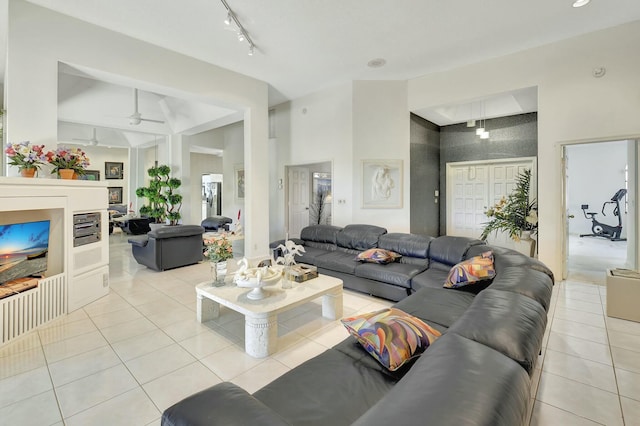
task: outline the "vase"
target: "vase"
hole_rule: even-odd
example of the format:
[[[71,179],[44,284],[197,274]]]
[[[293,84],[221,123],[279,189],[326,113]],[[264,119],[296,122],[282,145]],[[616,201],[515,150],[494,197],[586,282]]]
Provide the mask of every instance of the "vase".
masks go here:
[[[523,231],[525,230],[521,231],[520,239],[523,240],[530,240],[531,238],[531,231]]]
[[[282,287],[284,289],[289,289],[293,288],[293,280],[291,274],[291,266],[286,266],[283,268]]]
[[[59,169],[58,172],[61,179],[73,179],[73,176],[75,172],[73,169]]]
[[[24,168],[19,170],[22,177],[33,178],[35,175],[37,169],[33,168]]]
[[[227,261],[221,261],[217,262],[211,262],[211,273],[213,281],[212,285],[218,287],[225,285],[225,279],[227,272]]]

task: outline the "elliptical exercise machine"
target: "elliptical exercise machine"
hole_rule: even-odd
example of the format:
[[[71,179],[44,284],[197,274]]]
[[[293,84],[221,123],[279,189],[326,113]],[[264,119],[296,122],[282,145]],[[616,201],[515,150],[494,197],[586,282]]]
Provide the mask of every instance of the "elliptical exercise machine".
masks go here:
[[[619,202],[627,193],[627,189],[619,189],[609,201],[604,202],[601,211],[603,216],[606,216],[605,207],[609,204],[615,204],[613,211],[613,215],[618,217],[618,226],[612,226],[598,221],[595,217],[598,213],[596,212],[587,212],[589,205],[584,204],[580,207],[583,211],[585,218],[592,221],[592,234],[581,234],[580,237],[601,237],[609,239],[612,241],[626,241],[626,238],[621,238],[622,226],[622,219],[620,213]]]

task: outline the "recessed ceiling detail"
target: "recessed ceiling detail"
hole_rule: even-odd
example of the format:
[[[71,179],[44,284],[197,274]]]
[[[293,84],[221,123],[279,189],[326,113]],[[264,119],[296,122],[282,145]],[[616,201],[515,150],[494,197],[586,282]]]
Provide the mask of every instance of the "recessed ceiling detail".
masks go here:
[[[533,87],[504,93],[494,94],[481,98],[448,105],[442,105],[420,109],[412,112],[440,126],[449,125],[466,122],[470,120],[488,119],[493,118],[527,113],[537,111],[537,88]]]

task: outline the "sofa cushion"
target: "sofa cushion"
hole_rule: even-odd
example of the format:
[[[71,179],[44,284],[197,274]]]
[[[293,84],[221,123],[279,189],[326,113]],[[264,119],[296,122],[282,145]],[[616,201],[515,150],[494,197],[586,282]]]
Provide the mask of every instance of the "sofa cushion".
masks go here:
[[[312,225],[306,227],[301,230],[300,238],[306,242],[311,241],[319,243],[325,243],[335,245],[337,234],[343,229],[340,227],[329,225]]]
[[[395,371],[411,359],[418,356],[442,334],[419,319],[393,307],[382,310],[341,319],[342,323],[353,337],[379,362],[390,371]]]
[[[425,266],[394,262],[385,265],[369,263],[362,264],[358,264],[355,269],[356,276],[382,282],[407,288],[411,288],[411,281],[413,277],[425,270]]]
[[[341,250],[335,250],[337,251],[327,252],[315,258],[315,266],[330,270],[352,274],[354,274],[358,263],[355,259],[355,252],[349,252]],[[302,259],[304,262],[304,256]]]
[[[494,252],[496,270],[500,271],[509,266],[518,266],[523,267],[541,272],[545,274],[554,282],[554,276],[551,270],[545,265],[537,259],[522,255],[522,254],[514,250],[506,248],[494,246],[471,246],[467,253],[467,257],[475,256],[487,250],[490,250]]]
[[[445,282],[450,271],[450,267],[442,264],[432,263],[429,268],[413,277],[411,281],[411,287],[415,292],[425,287],[438,288],[442,288],[444,282]]]
[[[494,261],[492,251],[487,251],[478,256],[473,257],[457,264],[452,267],[443,286],[446,288],[458,288],[473,284],[479,281],[492,280],[496,273],[494,266]]]
[[[340,351],[330,349],[281,376],[253,394],[254,397],[277,413],[291,425],[321,426],[330,425],[349,425],[387,394],[397,381],[391,375],[383,374],[377,369],[372,369]],[[362,355],[373,361],[369,355],[362,351]]]
[[[317,257],[322,256],[330,252],[325,249],[317,248],[305,245],[305,252],[300,254],[295,257],[296,262],[309,264],[316,265]]]
[[[433,238],[431,237],[411,234],[397,233],[388,233],[379,237],[378,246],[380,248],[393,251],[403,256],[401,262],[420,264],[428,266],[429,262],[428,255],[429,246]]]
[[[215,424],[252,424],[270,426],[285,426],[289,424],[271,409],[250,395],[243,389],[230,382],[223,382],[192,395],[166,409],[162,415],[162,426],[205,426]]]
[[[203,227],[198,225],[176,225],[172,226],[163,226],[151,231],[146,235],[150,238],[162,239],[166,238],[185,237],[193,236],[198,235],[202,235],[205,231]]]
[[[418,317],[439,331],[444,332],[462,316],[472,303],[475,296],[469,293],[445,289],[440,286],[437,288],[423,288],[409,297],[402,300],[392,306],[412,315]]]
[[[336,237],[336,244],[341,247],[354,250],[362,251],[371,248],[377,247],[379,237],[387,232],[385,228],[371,225],[355,224],[351,225],[348,225],[339,232]]]
[[[448,236],[441,236],[431,241],[429,248],[429,258],[434,261],[447,265],[452,266],[460,262],[465,259],[465,254],[470,247],[477,245],[484,245],[484,242],[480,240],[475,240],[464,237]]]
[[[361,262],[381,264],[387,264],[395,261],[401,257],[401,255],[392,251],[378,248],[374,248],[363,251],[356,256],[356,260]]]
[[[385,397],[355,422],[352,426],[378,426],[419,424],[440,425],[478,425],[505,426],[522,425],[526,423],[527,408],[530,400],[530,379],[520,366],[502,354],[488,347],[457,335],[448,333],[437,340],[415,363],[410,370]]]
[[[543,272],[523,267],[511,266],[500,270],[500,279],[494,281],[490,288],[496,290],[503,290],[521,294],[527,296],[541,304],[545,310],[548,310],[551,298],[553,283],[549,277]]]
[[[456,323],[449,328],[448,333],[455,333],[488,346],[504,354],[522,365],[529,373],[533,371],[541,345],[546,325],[547,317],[544,308],[537,302],[528,297],[515,293],[488,288],[476,296],[473,302]]]

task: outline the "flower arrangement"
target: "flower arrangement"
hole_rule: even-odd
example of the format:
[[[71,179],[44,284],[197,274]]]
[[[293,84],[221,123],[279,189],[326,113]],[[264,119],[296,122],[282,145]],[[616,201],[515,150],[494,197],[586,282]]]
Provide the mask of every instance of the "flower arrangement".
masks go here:
[[[283,254],[275,260],[275,264],[281,264],[285,266],[291,266],[296,264],[295,256],[305,252],[304,246],[295,244],[292,240],[287,240],[284,244],[281,244],[276,248]]]
[[[47,161],[46,155],[43,153],[44,145],[33,145],[28,141],[17,143],[8,143],[5,152],[9,159],[9,164],[18,167],[20,171],[27,169],[39,169],[41,164]]]
[[[80,175],[84,175],[86,167],[90,166],[90,161],[86,153],[79,148],[70,148],[61,145],[54,151],[50,151],[46,153],[46,160],[54,166],[54,167],[51,173],[56,173],[62,169],[71,169]]]
[[[504,197],[498,202],[484,213],[491,219],[486,225],[479,239],[485,240],[492,232],[497,231],[507,232],[510,238],[515,241],[519,241],[523,231],[528,231],[535,233],[538,227],[537,202],[535,199],[531,200],[529,198],[531,174],[531,170],[527,169],[516,176],[516,186],[514,190],[507,198]]]
[[[232,243],[224,236],[221,237],[211,238],[203,240],[206,246],[204,254],[211,262],[218,262],[225,261],[229,259],[233,258],[233,252]]]

